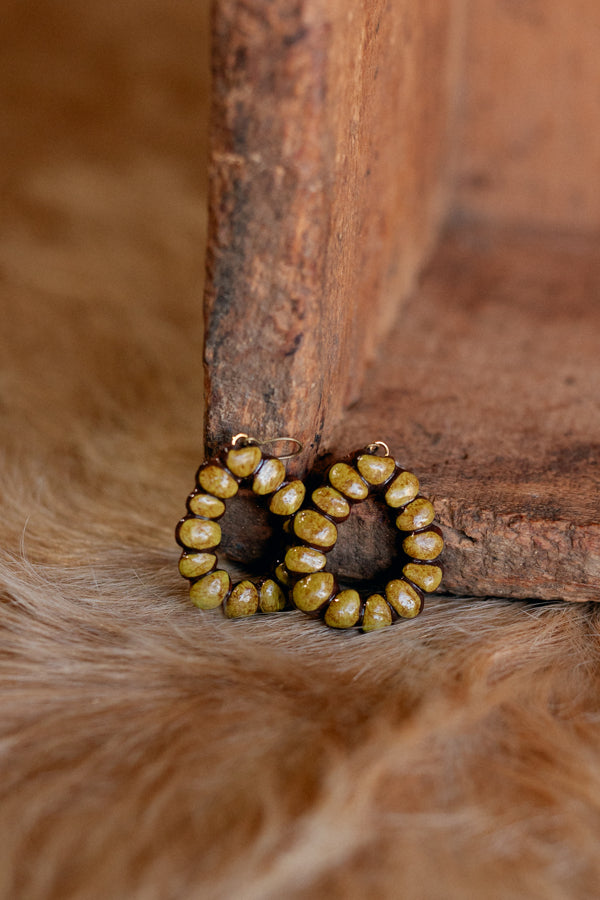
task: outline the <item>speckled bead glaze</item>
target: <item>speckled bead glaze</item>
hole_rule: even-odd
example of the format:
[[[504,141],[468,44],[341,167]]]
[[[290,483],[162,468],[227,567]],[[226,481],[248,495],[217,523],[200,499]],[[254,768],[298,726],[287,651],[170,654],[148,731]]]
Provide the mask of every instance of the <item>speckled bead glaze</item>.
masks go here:
[[[310,615],[321,615],[328,626],[339,629],[358,627],[367,632],[385,628],[399,618],[412,619],[422,611],[425,593],[437,590],[442,578],[442,568],[436,561],[444,545],[441,529],[433,524],[435,515],[433,503],[419,494],[419,482],[416,476],[399,465],[382,441],[354,453],[348,460],[334,463],[327,472],[326,482],[315,489],[285,526],[290,542],[278,570],[280,579],[289,585],[292,602],[299,609]],[[354,589],[341,590],[334,575],[326,570],[326,555],[336,544],[339,526],[348,518],[354,505],[374,495],[386,506],[399,532],[398,576],[388,581],[383,591],[363,595]]]
[[[288,602],[283,586],[288,574],[283,572],[255,581],[245,579],[233,585],[228,571],[218,567],[218,551],[221,541],[221,527],[218,521],[226,512],[226,501],[237,494],[241,484],[248,484],[274,515],[287,519],[298,511],[305,497],[305,486],[301,480],[286,481],[286,468],[281,459],[266,454],[259,443],[246,435],[239,435],[218,454],[201,465],[196,476],[196,486],[187,499],[187,514],[177,524],[175,536],[183,551],[179,563],[180,574],[190,582],[190,599],[195,606],[204,610],[222,607],[227,618],[239,618],[253,615],[258,612],[269,613],[283,610]],[[316,572],[315,549],[305,551],[307,572]]]

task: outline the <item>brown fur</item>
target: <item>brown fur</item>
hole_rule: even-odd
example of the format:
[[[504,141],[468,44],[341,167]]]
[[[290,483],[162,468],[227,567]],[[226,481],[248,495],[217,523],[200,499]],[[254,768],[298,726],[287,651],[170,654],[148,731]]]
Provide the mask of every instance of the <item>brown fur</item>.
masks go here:
[[[9,146],[8,201],[1,246],[3,327],[0,334],[3,441],[0,582],[1,658],[0,896],[14,900],[333,897],[492,898],[593,898],[600,882],[600,616],[595,606],[432,598],[421,618],[373,635],[337,634],[295,612],[234,623],[189,607],[172,534],[198,462],[201,437],[199,290],[203,220],[202,144],[197,132],[202,71],[196,55],[204,14],[192,0],[174,6],[142,0],[93,4],[41,2],[32,23],[17,0],[7,4],[9,77],[2,82],[13,111],[2,120],[3,146]]]

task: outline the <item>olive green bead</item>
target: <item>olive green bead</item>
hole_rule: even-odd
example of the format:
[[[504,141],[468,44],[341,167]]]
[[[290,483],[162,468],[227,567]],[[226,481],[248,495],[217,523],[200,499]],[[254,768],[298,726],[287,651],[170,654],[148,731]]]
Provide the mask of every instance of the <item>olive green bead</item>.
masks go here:
[[[306,612],[314,612],[321,608],[329,599],[334,591],[335,585],[334,577],[331,573],[321,572],[306,576],[298,581],[294,586],[292,594],[293,601],[297,608]]]
[[[407,471],[403,471],[396,476],[388,487],[384,496],[388,506],[395,509],[407,504],[417,496],[419,489],[419,481],[415,475]]]
[[[195,518],[186,518],[178,526],[178,539],[187,547],[200,550],[206,550],[214,548],[218,546],[221,540],[221,527],[217,522]]]
[[[328,606],[324,619],[325,623],[329,626],[335,628],[349,628],[357,624],[360,615],[361,603],[359,594],[356,590],[348,589],[341,592],[335,596]]]
[[[403,550],[410,557],[420,560],[432,560],[439,556],[443,549],[444,543],[443,538],[435,531],[423,531],[406,537],[402,543]]]
[[[225,499],[233,497],[238,492],[238,484],[232,474],[224,468],[216,464],[209,464],[199,471],[198,478],[199,485],[206,491],[216,497]]]
[[[192,494],[188,501],[188,507],[192,513],[211,519],[215,519],[223,515],[225,511],[225,505],[223,501],[209,494]]]
[[[435,591],[440,585],[442,578],[442,569],[438,566],[425,564],[409,563],[403,567],[403,573],[407,579],[411,581],[427,593]]]
[[[322,486],[313,491],[311,497],[312,501],[319,509],[335,519],[344,519],[348,517],[350,513],[350,506],[347,500],[343,497],[341,493],[334,488],[329,486]]]
[[[259,604],[260,610],[264,613],[271,613],[280,611],[284,609],[286,605],[286,597],[280,586],[273,579],[268,579],[260,586],[259,597]]]
[[[302,481],[296,480],[280,488],[272,497],[269,505],[270,511],[276,515],[283,516],[289,516],[294,514],[300,507],[304,499],[306,489]]]
[[[368,632],[380,629],[388,626],[392,624],[392,614],[389,606],[381,594],[374,594],[366,599],[364,610],[362,625],[362,630]]]
[[[228,572],[221,570],[215,570],[194,583],[190,589],[190,600],[198,607],[205,610],[213,609],[221,605],[226,598],[231,588],[231,580]]]
[[[251,475],[257,468],[262,458],[262,453],[260,447],[252,444],[247,446],[234,448],[228,451],[226,459],[226,465],[234,475],[240,478],[245,478]]]
[[[293,529],[296,536],[307,543],[320,548],[330,548],[334,546],[337,540],[337,529],[334,523],[329,520],[322,514],[312,510],[302,510],[296,514],[293,523]]]
[[[368,494],[368,487],[358,473],[349,465],[345,463],[335,463],[329,471],[329,478],[330,484],[348,498],[357,501],[364,500]]]
[[[255,475],[253,481],[252,488],[255,493],[259,495],[266,495],[271,493],[277,489],[284,481],[286,472],[284,464],[279,459],[273,458],[266,458]]]
[[[201,552],[193,554],[183,554],[179,562],[179,570],[181,575],[186,578],[191,579],[199,577],[207,573],[213,569],[216,564],[217,559],[216,554]]]
[[[253,615],[257,612],[259,604],[259,593],[255,585],[251,581],[243,580],[236,585],[232,590],[224,606],[225,615],[229,618],[239,618]]]
[[[396,519],[396,525],[400,530],[407,531],[412,531],[423,528],[432,523],[435,517],[435,511],[431,502],[424,498],[420,497],[409,503]]]
[[[398,615],[404,618],[414,618],[420,613],[422,606],[422,598],[414,587],[402,579],[396,579],[389,582],[386,587],[386,599]]]
[[[324,568],[326,564],[326,557],[321,551],[303,546],[295,546],[288,549],[285,556],[285,565],[290,572],[299,573],[312,573],[317,572]]]
[[[357,467],[359,472],[366,481],[370,484],[376,486],[383,484],[392,476],[396,467],[395,460],[391,457],[382,457],[370,454],[362,454],[357,459]]]
[[[290,582],[290,577],[287,571],[285,566],[280,562],[275,569],[275,575],[278,581],[285,586],[289,588]]]

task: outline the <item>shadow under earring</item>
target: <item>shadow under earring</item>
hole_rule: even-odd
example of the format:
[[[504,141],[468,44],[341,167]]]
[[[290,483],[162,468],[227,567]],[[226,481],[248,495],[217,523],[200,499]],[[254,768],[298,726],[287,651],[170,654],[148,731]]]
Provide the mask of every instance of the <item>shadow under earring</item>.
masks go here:
[[[268,510],[276,516],[288,518],[298,510],[305,498],[305,486],[301,480],[286,480],[286,468],[283,461],[300,452],[302,444],[294,438],[281,438],[261,443],[241,432],[214,457],[203,463],[196,474],[196,486],[187,499],[188,514],[178,522],[176,529],[176,539],[183,550],[179,563],[180,574],[190,582],[190,599],[199,609],[208,610],[223,606],[226,617],[235,618],[250,616],[259,611],[266,613],[281,611],[286,605],[286,596],[276,578],[264,577],[254,581],[246,578],[233,585],[229,571],[218,567],[218,550],[223,536],[219,521],[226,511],[226,501],[235,496],[241,485],[249,485],[256,497],[268,502]],[[280,458],[264,452],[263,447],[288,440],[297,446],[293,452]]]
[[[328,626],[335,628],[362,627],[363,631],[371,631],[390,625],[397,618],[415,618],[423,608],[424,594],[438,589],[442,576],[441,566],[435,562],[444,545],[441,529],[434,525],[435,510],[431,502],[419,494],[419,482],[415,475],[401,467],[390,454],[388,445],[379,441],[355,453],[348,460],[334,463],[328,471],[326,482],[312,492],[309,502],[295,513],[286,527],[294,542],[287,547],[280,576],[289,578],[292,603],[299,609],[313,615],[320,614]],[[338,538],[338,526],[349,517],[353,506],[370,496],[378,497],[394,517],[400,540],[398,570],[381,591],[370,592],[365,598],[354,587],[341,590],[333,573],[326,571],[326,554],[334,548]]]

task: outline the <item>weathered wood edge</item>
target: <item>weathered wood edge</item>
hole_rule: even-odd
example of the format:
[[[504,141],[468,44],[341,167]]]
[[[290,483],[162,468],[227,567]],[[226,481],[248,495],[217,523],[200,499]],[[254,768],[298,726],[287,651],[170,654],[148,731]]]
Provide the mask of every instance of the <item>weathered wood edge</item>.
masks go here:
[[[325,431],[331,431],[349,401],[357,398],[365,366],[429,251],[445,208],[447,137],[456,42],[448,2],[421,5],[313,0],[245,3],[238,0],[221,0],[213,5],[213,82],[206,296],[206,445],[208,454],[239,429],[267,437],[289,432],[305,443],[305,452],[294,464],[298,472],[306,468],[320,449]]]
[[[257,2],[252,6],[234,0],[212,3],[212,69],[213,89],[209,175],[209,227],[205,297],[206,329],[205,363],[206,433],[208,454],[239,429],[267,437],[298,430],[298,422],[304,419],[300,440],[307,444],[307,457],[318,449],[325,366],[319,366],[319,341],[304,341],[307,319],[318,325],[315,297],[324,280],[324,258],[317,253],[307,254],[305,247],[324,243],[328,225],[326,209],[327,185],[322,183],[321,106],[313,99],[324,80],[322,50],[319,35],[306,36],[301,4]],[[318,382],[304,409],[297,408],[289,387],[306,368],[314,371]],[[288,123],[304,123],[301,142],[298,125],[288,134]]]

